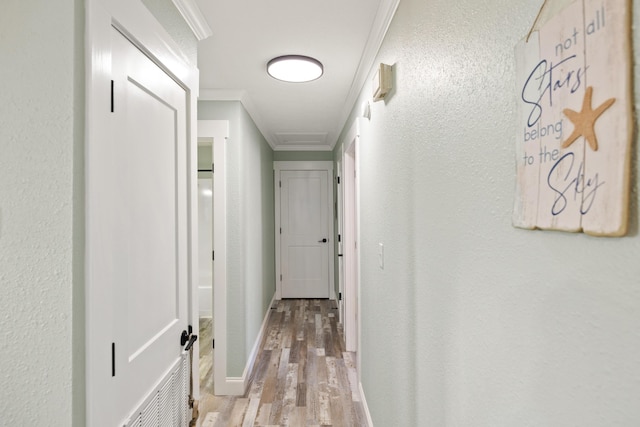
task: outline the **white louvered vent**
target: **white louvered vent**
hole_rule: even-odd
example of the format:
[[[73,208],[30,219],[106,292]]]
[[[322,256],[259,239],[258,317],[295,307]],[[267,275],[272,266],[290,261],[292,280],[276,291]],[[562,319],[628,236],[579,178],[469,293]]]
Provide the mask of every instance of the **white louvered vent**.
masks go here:
[[[157,392],[153,397],[142,413],[141,427],[157,427],[162,424],[158,424],[158,412],[159,408]]]
[[[177,410],[177,401],[172,401],[172,399],[175,395],[175,381],[168,381],[160,391],[158,396],[159,400],[158,409],[159,407],[159,426],[169,426],[180,425],[178,421],[179,419],[179,413]]]
[[[189,398],[190,370],[190,359],[185,355],[181,360],[182,369],[180,369],[180,374],[181,380],[176,382],[177,391],[181,397],[175,402],[187,402],[184,404],[178,406],[177,411],[180,415],[181,425],[187,426],[191,416],[188,402]]]
[[[159,384],[141,406],[130,417],[131,421],[125,427],[188,427],[190,411],[188,405],[189,383],[189,366],[188,353],[185,353],[170,372]]]

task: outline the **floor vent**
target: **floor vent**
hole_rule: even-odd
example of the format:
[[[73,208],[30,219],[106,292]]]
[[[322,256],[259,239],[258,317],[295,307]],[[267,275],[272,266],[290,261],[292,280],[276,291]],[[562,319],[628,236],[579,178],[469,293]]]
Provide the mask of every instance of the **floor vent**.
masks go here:
[[[188,425],[190,412],[188,405],[189,381],[189,366],[188,353],[185,353],[166,377],[162,380],[160,384],[138,409],[134,412],[130,418],[132,421],[125,425],[125,427],[183,427]]]

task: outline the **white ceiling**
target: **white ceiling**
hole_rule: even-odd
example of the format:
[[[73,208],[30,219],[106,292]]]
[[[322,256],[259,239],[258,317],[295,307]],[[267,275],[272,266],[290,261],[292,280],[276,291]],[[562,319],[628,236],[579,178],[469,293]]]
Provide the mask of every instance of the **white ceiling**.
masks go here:
[[[240,100],[274,150],[332,150],[365,80],[399,0],[327,0],[321,1],[299,0],[194,0],[214,34],[198,43],[198,66],[200,70],[200,100]],[[272,58],[288,54],[296,54],[314,57],[324,64],[324,75],[316,81],[305,83],[286,83],[271,78],[266,72],[266,64]]]

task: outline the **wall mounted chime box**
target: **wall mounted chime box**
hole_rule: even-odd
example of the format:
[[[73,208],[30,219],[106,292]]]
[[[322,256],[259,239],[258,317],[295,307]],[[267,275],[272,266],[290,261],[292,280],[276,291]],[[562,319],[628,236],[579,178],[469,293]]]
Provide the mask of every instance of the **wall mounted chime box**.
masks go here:
[[[391,91],[392,87],[392,67],[386,64],[380,63],[376,71],[372,81],[373,95],[373,100],[378,101],[383,100],[387,94]]]

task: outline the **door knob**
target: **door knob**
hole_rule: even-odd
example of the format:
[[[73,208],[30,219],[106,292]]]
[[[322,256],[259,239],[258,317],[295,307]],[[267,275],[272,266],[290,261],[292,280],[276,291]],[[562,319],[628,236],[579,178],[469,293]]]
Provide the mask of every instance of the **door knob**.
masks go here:
[[[322,238],[324,239],[317,241],[320,243],[326,243],[327,241],[327,239],[326,238]]]
[[[189,333],[185,330],[183,330],[181,335],[180,342],[181,346],[185,346],[184,350],[188,352],[198,338],[198,336],[194,334]],[[190,332],[191,330],[191,325],[189,328]],[[184,345],[187,344],[186,346]]]
[[[198,336],[194,334],[192,334],[187,344],[184,348],[185,351],[189,351],[198,338]]]

